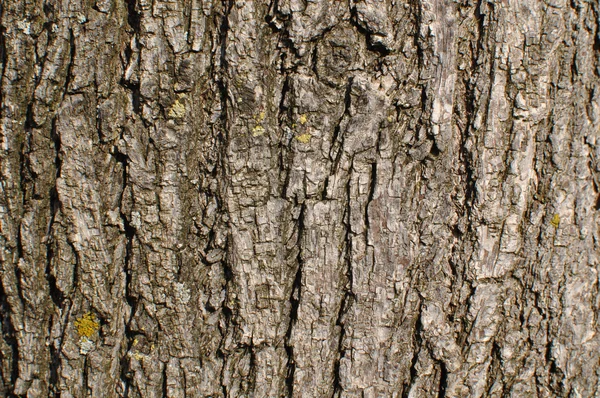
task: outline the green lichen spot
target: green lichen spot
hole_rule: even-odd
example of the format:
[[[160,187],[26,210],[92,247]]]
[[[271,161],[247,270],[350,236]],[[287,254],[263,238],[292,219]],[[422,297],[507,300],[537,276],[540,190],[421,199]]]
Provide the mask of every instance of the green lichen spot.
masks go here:
[[[169,118],[174,118],[178,119],[182,118],[185,114],[186,109],[184,105],[178,100],[176,100],[171,107],[168,113]]]
[[[88,312],[81,317],[77,319],[74,324],[80,337],[84,337],[88,338],[90,337],[99,330],[100,325],[96,317],[92,312]]]
[[[255,137],[263,135],[266,131],[265,130],[262,126],[258,125],[254,127],[252,131],[253,136]]]
[[[306,114],[302,114],[301,116],[300,114],[299,121],[301,125],[303,125],[307,123],[308,119],[308,118]]]
[[[558,228],[560,223],[560,216],[558,214],[554,214],[550,222],[550,224],[556,228]]]
[[[305,144],[309,143],[312,137],[310,134],[306,133],[295,137],[296,140],[300,142]]]

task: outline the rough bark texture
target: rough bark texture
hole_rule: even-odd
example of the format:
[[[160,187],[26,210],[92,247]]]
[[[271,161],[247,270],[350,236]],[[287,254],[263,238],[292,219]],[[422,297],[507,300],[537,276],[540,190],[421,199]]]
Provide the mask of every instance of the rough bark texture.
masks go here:
[[[283,0],[263,1],[171,0],[3,0],[0,4],[1,115],[0,238],[1,284],[0,395],[36,397],[588,397],[600,395],[599,247],[600,125],[600,43],[598,2],[581,0]]]

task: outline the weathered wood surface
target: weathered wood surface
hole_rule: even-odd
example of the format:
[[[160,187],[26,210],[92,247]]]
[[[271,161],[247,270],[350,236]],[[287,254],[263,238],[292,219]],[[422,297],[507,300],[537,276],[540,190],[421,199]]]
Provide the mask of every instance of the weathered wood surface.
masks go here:
[[[55,397],[588,397],[600,395],[599,277],[600,95],[600,9],[597,1],[303,0],[244,1],[188,0],[5,0],[1,1],[0,227],[1,299],[0,396]]]

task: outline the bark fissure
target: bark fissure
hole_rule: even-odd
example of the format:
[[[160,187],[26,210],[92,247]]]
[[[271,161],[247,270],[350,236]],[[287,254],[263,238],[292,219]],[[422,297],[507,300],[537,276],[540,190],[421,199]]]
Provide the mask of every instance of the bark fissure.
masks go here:
[[[442,398],[446,396],[446,390],[448,386],[448,371],[443,361],[440,361],[439,364],[440,372],[438,392],[438,398]]]
[[[331,149],[329,154],[329,158],[331,162],[331,167],[330,176],[338,172],[339,164],[343,155],[344,139],[344,135],[342,131],[342,124],[344,120],[348,118],[350,110],[352,98],[351,97],[353,78],[349,77],[346,82],[344,100],[344,110],[342,115],[335,125],[333,132]],[[328,178],[326,181],[326,186],[327,184]]]
[[[62,92],[62,99],[64,100],[67,95],[70,94],[69,89],[70,84],[73,78],[74,78],[73,73],[73,69],[75,61],[76,53],[75,35],[72,28],[68,30],[69,34],[68,38],[69,46],[69,50],[68,61],[65,70],[65,79],[64,88]]]
[[[5,74],[7,63],[6,33],[5,20],[5,6],[3,3],[0,7],[0,21],[2,21],[2,24],[0,24],[0,61],[1,65],[0,72],[0,103],[4,103],[4,97],[5,87],[4,83],[5,79]],[[3,108],[0,112],[3,115],[5,111]]]
[[[343,387],[341,383],[341,361],[345,356],[346,352],[345,343],[346,334],[345,321],[344,317],[350,310],[352,305],[356,298],[353,288],[354,276],[353,278],[352,255],[352,240],[354,237],[351,230],[351,216],[349,206],[352,199],[351,188],[351,179],[348,175],[345,191],[346,208],[344,213],[343,220],[345,230],[344,237],[344,249],[343,256],[345,264],[345,285],[342,290],[342,298],[336,320],[335,325],[339,327],[340,331],[338,339],[337,350],[334,368],[334,373],[333,392],[332,397],[339,396],[343,393]],[[352,162],[350,168],[352,170]]]
[[[124,197],[128,192],[129,187],[128,168],[129,159],[127,154],[121,153],[116,146],[112,155],[117,163],[121,165],[122,171],[121,178],[122,180],[121,191],[119,199],[119,214],[123,228],[123,232],[125,239],[125,254],[123,260],[123,267],[122,271],[125,276],[124,291],[124,297],[129,307],[129,313],[125,319],[125,327],[124,334],[127,340],[125,346],[124,354],[120,361],[122,369],[119,376],[123,386],[123,396],[128,397],[131,390],[131,376],[129,372],[131,364],[128,356],[132,354],[132,349],[137,333],[131,326],[133,320],[139,305],[138,297],[132,292],[133,254],[133,247],[136,236],[136,228],[130,223],[131,214],[126,214],[124,207]],[[123,131],[120,138],[123,139]]]
[[[54,165],[55,169],[54,182],[49,192],[50,212],[50,217],[45,237],[47,254],[46,275],[49,285],[50,296],[57,307],[62,308],[65,297],[62,291],[58,288],[56,278],[51,272],[52,264],[54,260],[54,250],[53,248],[55,243],[53,237],[54,231],[53,231],[55,219],[57,214],[60,210],[61,204],[56,184],[56,180],[60,177],[62,165],[61,150],[61,144],[60,137],[56,129],[56,118],[53,118],[51,122],[50,137],[54,147]]]
[[[418,377],[418,372],[417,367],[420,353],[423,348],[423,341],[421,335],[423,329],[421,321],[421,306],[419,306],[419,313],[416,319],[414,331],[412,338],[412,353],[411,364],[409,372],[409,380],[403,389],[402,394],[402,398],[408,398],[411,391]]]
[[[230,99],[227,84],[227,66],[228,64],[226,55],[227,43],[229,36],[229,17],[235,2],[229,0],[223,4],[224,8],[219,26],[218,35],[218,51],[215,52],[215,56],[218,57],[218,68],[212,70],[214,80],[219,90],[220,114],[219,116],[220,124],[217,135],[220,146],[220,154],[219,158],[222,163],[220,169],[223,178],[219,183],[220,192],[224,194],[227,190],[226,183],[226,179],[231,173],[226,164],[226,150],[230,137],[228,132],[229,124],[229,103]],[[222,393],[224,398],[228,398],[228,385],[225,374],[227,370],[228,350],[225,345],[228,334],[231,328],[235,327],[234,312],[235,308],[230,308],[228,297],[231,294],[229,288],[234,282],[234,274],[228,260],[230,252],[230,248],[227,240],[225,249],[225,257],[222,265],[224,274],[224,299],[221,310],[224,317],[224,323],[219,325],[221,337],[218,348],[217,355],[222,359],[219,377],[219,381]]]
[[[298,322],[298,310],[302,295],[302,271],[303,267],[302,250],[300,249],[296,258],[297,264],[297,271],[294,280],[291,293],[289,300],[291,304],[288,327],[285,336],[285,347],[288,358],[286,366],[287,367],[286,384],[290,398],[294,396],[294,378],[296,367],[294,359],[294,347],[291,342],[294,325]],[[304,218],[305,206],[301,204],[297,222],[297,244],[301,245],[304,232]]]
[[[5,358],[10,361],[10,367],[7,369],[4,365],[2,369],[3,385],[7,396],[11,398],[15,396],[12,392],[19,374],[19,347],[14,327],[10,318],[11,311],[8,301],[8,296],[5,292],[4,286],[0,284],[0,307],[2,310],[2,335],[3,341],[10,347],[10,358]],[[8,369],[9,375],[5,374]]]

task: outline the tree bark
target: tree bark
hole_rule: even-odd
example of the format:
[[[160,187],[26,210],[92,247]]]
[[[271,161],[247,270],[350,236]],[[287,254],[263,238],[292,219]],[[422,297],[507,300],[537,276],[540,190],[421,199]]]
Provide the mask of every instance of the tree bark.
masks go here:
[[[597,0],[287,0],[257,1],[227,0],[2,0],[0,13],[1,107],[0,243],[1,283],[0,395],[10,397],[585,397],[600,396],[599,276],[600,232],[600,10]]]

